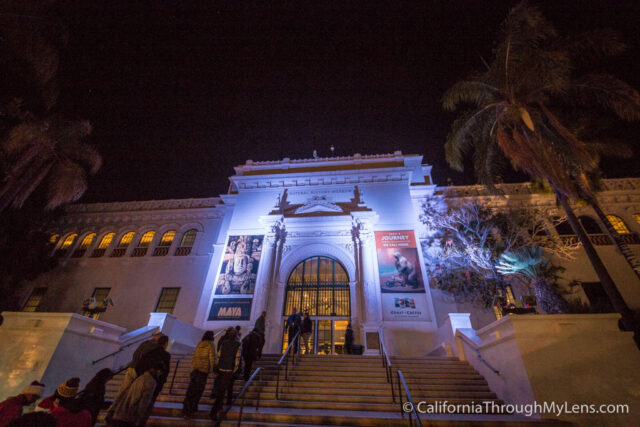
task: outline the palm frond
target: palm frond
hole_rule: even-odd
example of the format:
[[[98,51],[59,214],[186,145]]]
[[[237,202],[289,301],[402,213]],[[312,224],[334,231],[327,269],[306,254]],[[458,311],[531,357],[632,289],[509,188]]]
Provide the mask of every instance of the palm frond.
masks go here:
[[[571,84],[567,86],[570,98],[575,105],[604,107],[613,111],[616,115],[624,120],[631,121],[640,120],[640,93],[635,89],[626,83],[613,76],[604,74],[591,74],[582,77]]]
[[[459,104],[470,104],[479,107],[483,107],[491,103],[499,102],[501,99],[501,94],[499,89],[486,83],[479,81],[464,80],[456,83],[444,93],[442,100],[443,108],[448,111],[455,111]]]
[[[626,50],[627,46],[624,42],[619,32],[612,29],[597,29],[559,39],[556,43],[557,48],[561,49],[567,52],[571,60],[575,63],[587,64],[607,57],[616,56],[622,53]]]
[[[455,120],[445,142],[445,152],[446,160],[452,168],[463,171],[463,157],[472,147],[474,140],[485,137],[482,133],[482,128],[486,129],[484,120],[495,121],[496,111],[498,108],[498,104],[490,104],[479,110],[469,111],[464,112],[459,118]]]
[[[81,166],[69,160],[58,162],[52,170],[49,178],[49,182],[47,194],[47,203],[45,208],[49,210],[54,209],[63,204],[76,201],[83,195],[87,188],[87,183],[84,170]]]

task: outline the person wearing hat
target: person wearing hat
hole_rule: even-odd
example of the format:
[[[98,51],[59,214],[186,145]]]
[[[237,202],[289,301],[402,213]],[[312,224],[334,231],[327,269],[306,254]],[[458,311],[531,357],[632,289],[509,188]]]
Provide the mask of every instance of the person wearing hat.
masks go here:
[[[83,409],[76,397],[79,387],[80,380],[76,376],[59,385],[53,396],[43,400],[37,407],[47,409],[55,417],[58,427],[92,427],[92,420],[90,412],[85,409]]]
[[[23,411],[23,406],[29,406],[42,397],[45,385],[34,380],[31,384],[26,386],[19,395],[13,396],[0,403],[0,427],[4,427],[10,423],[13,420],[21,416]]]
[[[157,383],[157,378],[161,375],[165,368],[164,363],[160,360],[154,360],[142,375],[138,376],[129,387],[113,404],[113,414],[112,419],[108,420],[109,425],[116,427],[127,427],[144,426],[148,415],[148,409],[152,403],[153,398]]]

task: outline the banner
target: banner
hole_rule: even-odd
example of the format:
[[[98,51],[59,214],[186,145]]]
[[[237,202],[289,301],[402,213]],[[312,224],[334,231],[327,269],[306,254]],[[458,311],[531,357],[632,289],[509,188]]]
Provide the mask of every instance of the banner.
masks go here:
[[[425,288],[422,276],[414,232],[410,230],[405,231],[375,231],[380,284],[382,293],[425,293]]]
[[[252,298],[214,298],[213,301],[208,319],[209,321],[230,320],[249,320],[251,311]]]
[[[383,314],[383,319],[388,321],[403,320],[428,320],[428,314],[424,282],[414,233],[411,229],[401,231],[381,231],[375,232]]]
[[[246,235],[242,236],[230,236],[226,247],[220,272],[215,289],[215,295],[241,294],[250,295],[254,293],[258,268],[261,256],[262,246],[264,236],[260,235],[255,235],[249,236]]]

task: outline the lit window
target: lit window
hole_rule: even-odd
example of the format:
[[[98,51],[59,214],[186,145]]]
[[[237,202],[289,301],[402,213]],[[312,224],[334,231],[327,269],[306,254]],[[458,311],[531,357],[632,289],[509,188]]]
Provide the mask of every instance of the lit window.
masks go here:
[[[163,247],[167,246],[171,246],[172,243],[176,233],[173,229],[164,233],[159,244],[159,246]]]
[[[49,241],[51,244],[55,244],[58,240],[60,236],[58,235],[60,234],[52,234]]]
[[[629,234],[630,232],[626,225],[621,218],[613,215],[607,215],[607,218],[617,233],[622,234]]]
[[[633,215],[634,217],[634,218],[639,225],[640,223],[640,213],[637,213]]]
[[[105,254],[106,250],[110,245],[116,233],[114,232],[110,232],[103,236],[103,237],[98,245],[93,251],[91,255],[91,257],[101,257]]]
[[[155,231],[149,231],[145,233],[144,233],[138,245],[139,248],[148,248],[150,245],[153,238],[155,234]]]
[[[515,299],[511,285],[506,285],[505,287],[506,293],[507,304],[515,304]]]
[[[183,247],[192,247],[195,241],[197,230],[193,229],[184,233],[180,246]]]
[[[102,239],[98,247],[98,249],[107,249],[113,240],[113,237],[114,239],[116,233],[115,232],[111,232],[111,233],[106,234]]]
[[[98,287],[94,289],[92,296],[95,300],[96,305],[99,307],[104,307],[105,301],[107,299],[110,292],[111,288],[105,287]],[[95,313],[91,314],[89,311],[85,311],[84,314],[85,316],[89,316],[95,319],[98,319],[101,313]],[[106,303],[110,305],[110,301]]]
[[[132,240],[135,234],[135,232],[129,232],[122,236],[118,245],[118,248],[128,248],[128,247]]]
[[[91,233],[87,235],[86,235],[82,241],[80,247],[80,249],[84,249],[85,250],[90,246],[94,239],[96,235],[96,233]]]
[[[24,306],[22,312],[36,312],[39,306],[46,291],[46,288],[42,287],[34,288],[32,292]]]
[[[74,242],[77,236],[77,234],[72,234],[68,236],[67,237],[60,248],[61,249],[65,250],[70,248]]]
[[[155,312],[169,313],[173,313],[174,308],[175,308],[180,288],[163,288],[155,310]]]
[[[62,244],[58,249],[55,254],[56,257],[61,258],[65,256],[74,243],[78,235],[74,233],[66,237]]]
[[[85,254],[88,247],[90,246],[94,239],[96,235],[96,233],[90,233],[84,237],[79,247],[75,249],[75,250],[72,255],[72,257],[77,258],[81,257]]]

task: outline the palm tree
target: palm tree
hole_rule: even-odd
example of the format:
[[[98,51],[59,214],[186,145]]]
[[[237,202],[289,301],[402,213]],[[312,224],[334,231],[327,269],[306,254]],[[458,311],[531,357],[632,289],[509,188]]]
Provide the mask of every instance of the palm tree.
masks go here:
[[[13,127],[6,138],[0,142],[0,148],[8,159],[9,166],[4,183],[0,188],[0,213],[10,205],[19,209],[39,186],[46,182],[46,209],[54,209],[62,204],[78,200],[87,189],[86,172],[93,174],[99,169],[102,163],[101,157],[93,147],[81,140],[91,132],[91,125],[85,121],[74,121],[68,122],[58,118],[53,117],[43,120],[29,120]]]
[[[544,18],[539,10],[522,2],[512,9],[503,24],[502,37],[494,50],[495,59],[486,65],[486,70],[452,86],[444,95],[443,106],[448,111],[459,111],[459,115],[453,124],[445,145],[448,163],[455,169],[463,170],[463,155],[472,150],[474,170],[479,181],[494,190],[506,160],[535,179],[548,181],[567,215],[568,220],[581,242],[607,294],[616,310],[621,313],[624,327],[628,330],[636,330],[634,314],[627,306],[572,210],[569,199],[583,198],[597,208],[597,203],[587,176],[596,175],[599,156],[603,151],[604,143],[592,143],[579,138],[562,120],[563,113],[568,109],[575,111],[598,108],[610,110],[620,119],[631,121],[640,119],[640,93],[611,75],[595,74],[575,76],[576,66],[586,58],[598,59],[621,53],[625,47],[615,32],[605,30],[588,32],[574,37],[560,37],[550,22]]]

